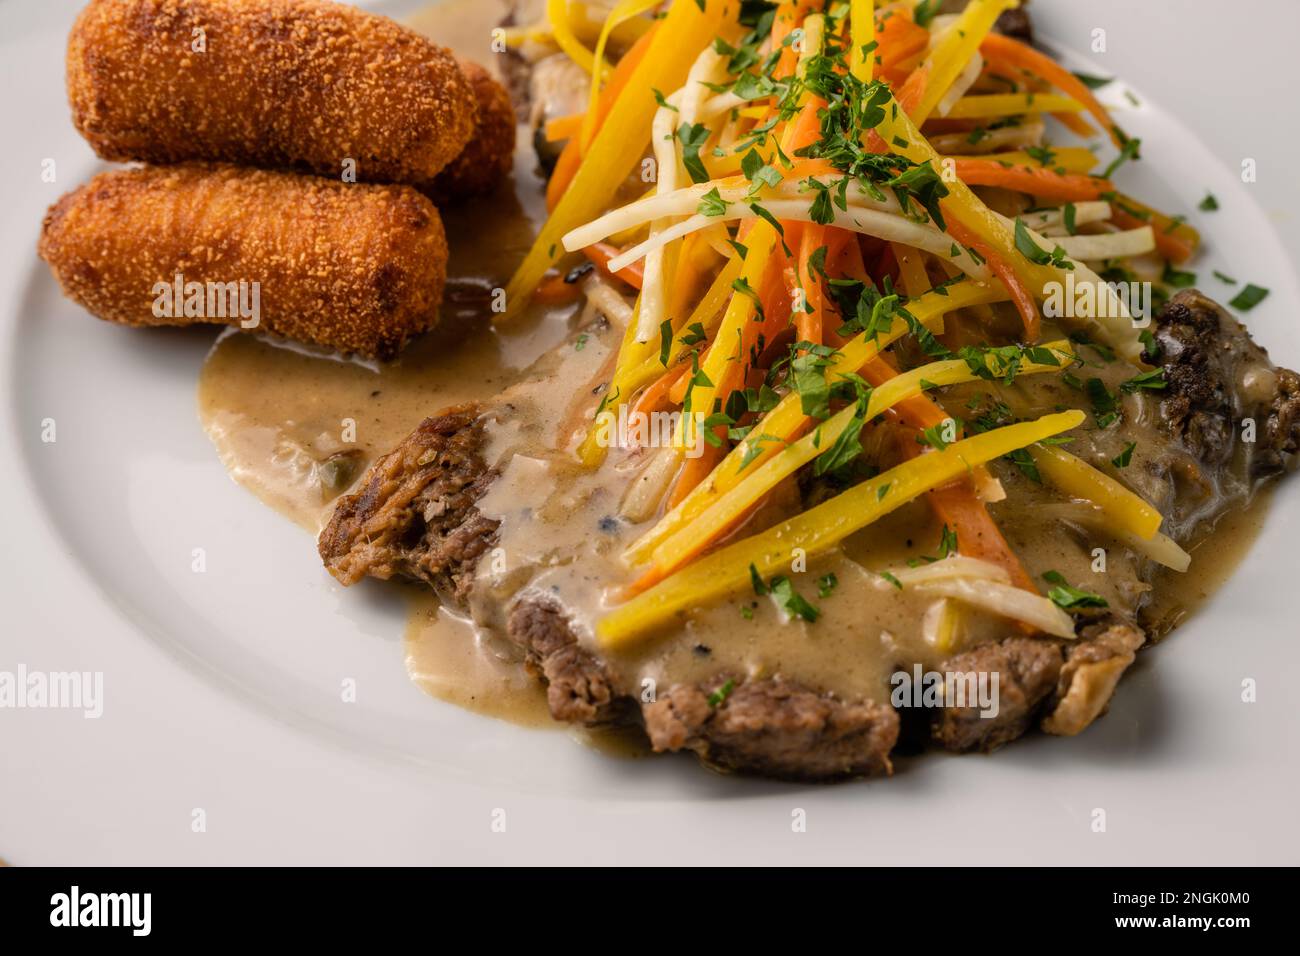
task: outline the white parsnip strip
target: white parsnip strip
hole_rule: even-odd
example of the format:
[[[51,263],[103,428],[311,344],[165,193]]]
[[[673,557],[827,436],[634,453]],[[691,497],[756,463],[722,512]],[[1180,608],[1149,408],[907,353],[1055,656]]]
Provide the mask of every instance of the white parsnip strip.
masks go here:
[[[1047,598],[1011,585],[988,580],[971,580],[957,577],[917,585],[915,589],[923,593],[951,598],[1014,620],[1022,621],[1046,633],[1060,638],[1071,639],[1075,637],[1074,622],[1068,614]]]
[[[750,196],[751,184],[738,176],[682,188],[668,194],[647,196],[607,213],[571,231],[561,239],[566,250],[573,251],[656,219],[695,215],[705,195],[717,188],[720,199],[727,203],[756,202],[803,197],[806,203],[811,204],[812,198],[805,180],[784,180],[774,188],[762,190],[757,197]],[[902,210],[897,198],[887,193],[880,199],[872,197],[861,184],[854,181],[849,184],[846,199],[849,206],[900,214]],[[829,188],[837,187],[841,177],[820,176],[812,178]],[[929,222],[923,212],[915,210],[918,221]]]
[[[985,264],[977,261],[964,246],[956,243],[948,234],[929,224],[920,224],[903,216],[849,205],[845,211],[833,206],[831,222],[825,224],[888,241],[918,248],[947,259],[976,281],[987,281],[992,273]],[[663,244],[707,227],[714,222],[760,218],[758,213],[748,204],[730,202],[720,216],[695,215],[680,222],[612,259],[609,266],[614,272],[648,255]],[[814,222],[808,200],[763,200],[761,207],[777,220]]]
[[[1065,206],[1041,209],[1021,214],[1017,218],[1025,224],[1027,228],[1049,236],[1051,230],[1063,229],[1065,225]],[[1113,214],[1108,202],[1098,200],[1073,203],[1074,209],[1073,221],[1076,226],[1109,220]]]
[[[1132,230],[1084,235],[1054,237],[1054,242],[1061,247],[1070,258],[1078,260],[1095,261],[1141,255],[1154,250],[1156,246],[1153,229],[1148,225]]]

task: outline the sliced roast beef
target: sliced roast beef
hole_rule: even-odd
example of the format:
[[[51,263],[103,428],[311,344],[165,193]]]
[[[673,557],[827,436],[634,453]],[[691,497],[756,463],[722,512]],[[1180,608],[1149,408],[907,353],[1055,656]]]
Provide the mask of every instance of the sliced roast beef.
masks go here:
[[[1061,672],[1063,656],[1060,646],[1056,641],[1027,637],[1014,637],[977,646],[948,659],[941,668],[944,673],[987,675],[998,674],[998,711],[995,716],[983,717],[980,706],[972,702],[962,706],[951,704],[939,710],[932,728],[932,738],[945,749],[961,752],[973,750],[991,751],[1022,735],[1033,725],[1044,704],[1056,688]]]
[[[548,685],[549,708],[556,720],[591,725],[640,721],[656,751],[692,751],[711,766],[778,777],[816,780],[891,772],[890,753],[899,738],[899,717],[892,708],[869,700],[845,700],[781,676],[754,680],[726,673],[661,689],[656,700],[640,701],[639,688],[625,687],[599,654],[585,648],[561,604],[543,591],[526,588],[510,598],[498,624],[522,650],[528,667]],[[1232,503],[1250,478],[1294,465],[1300,437],[1300,383],[1294,373],[1274,367],[1237,321],[1197,292],[1175,295],[1156,321],[1156,338],[1168,386],[1149,398],[1168,444],[1152,459],[1174,515],[1169,532],[1182,541]],[[329,572],[347,585],[365,576],[407,576],[431,585],[449,600],[466,603],[480,557],[495,545],[499,522],[480,513],[477,505],[499,474],[484,458],[485,421],[510,415],[511,404],[501,401],[497,412],[475,406],[455,407],[425,421],[396,449],[373,464],[356,493],[341,499],[319,542]],[[947,660],[940,669],[952,673],[998,673],[998,714],[984,718],[978,705],[942,707],[930,725],[930,738],[952,751],[993,750],[1038,725],[1051,734],[1077,734],[1104,712],[1117,683],[1146,638],[1140,628],[1117,615],[1083,622],[1076,641],[1016,636],[972,647]],[[1256,443],[1241,441],[1243,419],[1257,419]]]
[[[1292,466],[1300,440],[1300,376],[1288,369],[1274,367],[1265,350],[1253,341],[1244,326],[1220,306],[1194,289],[1177,293],[1157,316],[1155,338],[1167,383],[1159,409],[1172,435],[1205,466],[1225,466],[1239,448],[1249,457],[1249,477],[1274,474]],[[1248,419],[1255,423],[1254,441],[1242,445],[1243,423]]]
[[[422,422],[396,449],[376,461],[364,477],[359,492],[342,497],[318,542],[318,549],[328,571],[347,586],[368,575],[384,579],[400,576],[422,581],[452,600],[463,601],[468,592],[479,557],[493,545],[498,522],[483,517],[474,506],[496,475],[486,466],[481,453],[483,438],[482,408],[470,404],[449,409]]]
[[[1258,479],[1295,466],[1300,445],[1300,376],[1288,369],[1275,367],[1238,320],[1198,291],[1188,289],[1173,296],[1155,319],[1154,338],[1166,385],[1155,400],[1168,446],[1155,459],[1157,485],[1141,489],[1158,502],[1166,516],[1165,531],[1181,543],[1192,541],[1227,508],[1242,503]],[[999,670],[1005,711],[996,720],[981,720],[976,708],[946,709],[933,726],[934,738],[949,749],[994,749],[1028,729],[1042,713],[1041,729],[1060,736],[1078,734],[1104,713],[1119,680],[1147,639],[1136,623],[1113,616],[1099,622],[1082,624],[1079,640],[1059,646],[1041,639],[1032,653],[1022,637],[976,648],[949,661],[944,670]],[[1254,421],[1254,441],[1245,440],[1247,421]]]
[[[1146,640],[1140,629],[1128,622],[1113,619],[1086,627],[1081,631],[1079,640],[1064,646],[1065,659],[1048,713],[1040,725],[1046,733],[1069,736],[1080,733],[1105,711],[1121,676],[1134,661],[1136,653]]]
[[[508,618],[507,635],[524,650],[528,668],[547,683],[548,708],[555,720],[593,726],[626,721],[634,711],[630,699],[613,674],[596,656],[580,647],[571,625],[559,604],[542,595],[525,592],[513,605]]]
[[[707,683],[675,686],[643,709],[646,730],[656,751],[692,750],[709,765],[787,779],[821,780],[888,773],[892,770],[889,755],[898,739],[899,717],[892,708],[869,701],[847,702],[778,678],[739,681],[720,674]]]

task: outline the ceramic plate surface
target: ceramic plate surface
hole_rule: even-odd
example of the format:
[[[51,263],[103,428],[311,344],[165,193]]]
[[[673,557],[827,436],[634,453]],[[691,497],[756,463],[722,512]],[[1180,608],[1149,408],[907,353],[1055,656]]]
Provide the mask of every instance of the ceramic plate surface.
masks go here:
[[[1078,739],[1030,738],[991,757],[905,759],[894,779],[817,788],[714,776],[687,759],[618,760],[583,747],[564,732],[521,729],[427,698],[406,679],[401,659],[405,606],[381,585],[342,591],[323,571],[310,538],[228,479],[197,419],[195,390],[212,331],[137,333],[96,321],[64,299],[34,250],[44,208],[102,167],[71,126],[63,82],[64,39],[80,4],[60,0],[10,0],[0,6],[0,98],[6,142],[0,153],[0,397],[4,495],[0,496],[0,670],[103,672],[103,714],[96,719],[71,710],[0,709],[0,856],[15,864],[458,863],[1168,863],[1297,862],[1300,820],[1294,812],[1300,715],[1288,682],[1300,669],[1295,576],[1300,481],[1280,490],[1255,549],[1202,613],[1138,663],[1105,718]],[[1127,171],[1126,190],[1189,215],[1209,241],[1196,265],[1204,291],[1225,300],[1234,292],[1209,277],[1211,268],[1271,288],[1271,296],[1248,315],[1251,329],[1279,363],[1300,366],[1296,167],[1300,138],[1284,70],[1300,27],[1300,4],[1239,0],[1231,23],[1268,26],[1230,34],[1216,2],[1036,0],[1039,31],[1078,68],[1125,78],[1102,92],[1144,144],[1144,161]],[[1245,185],[1238,172],[1243,158],[1256,159],[1259,181]],[[1196,212],[1207,189],[1220,199],[1219,213]],[[1258,702],[1241,702],[1242,679],[1257,680]],[[341,702],[340,681],[356,680],[356,703]],[[806,811],[807,833],[791,832],[793,810]],[[206,551],[206,573],[190,569],[195,547]],[[1094,809],[1106,810],[1107,832],[1092,831]],[[1106,52],[1092,52],[1095,29],[1106,31]],[[402,16],[413,3],[369,5]],[[44,160],[55,160],[56,182],[42,181]],[[504,834],[489,826],[496,810],[507,814]],[[46,420],[55,421],[57,441],[42,441]],[[202,809],[206,832],[191,826]]]

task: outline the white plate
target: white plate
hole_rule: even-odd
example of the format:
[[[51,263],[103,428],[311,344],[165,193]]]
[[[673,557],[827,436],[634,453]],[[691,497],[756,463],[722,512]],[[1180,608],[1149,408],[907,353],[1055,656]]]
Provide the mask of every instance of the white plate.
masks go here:
[[[14,863],[685,863],[1296,862],[1300,836],[1293,800],[1300,719],[1288,682],[1300,669],[1292,593],[1300,482],[1286,486],[1253,553],[1207,609],[1134,668],[1108,716],[1079,739],[1029,739],[990,757],[908,759],[894,779],[821,788],[717,777],[687,759],[617,760],[586,749],[561,732],[520,730],[424,697],[403,675],[401,605],[380,585],[341,591],[321,569],[311,540],[228,480],[196,418],[195,381],[212,332],[137,333],[97,322],[63,299],[33,250],[45,207],[100,166],[70,125],[61,75],[64,40],[78,3],[12,0],[0,6],[4,146],[0,158],[5,214],[0,233],[0,391],[6,405],[0,427],[3,630],[0,670],[103,671],[104,716],[57,710],[0,710],[0,856]],[[1300,149],[1281,69],[1300,26],[1298,4],[1238,1],[1234,20],[1261,28],[1228,36],[1217,2],[1148,3],[1037,1],[1040,28],[1068,48],[1087,52],[1094,27],[1107,30],[1108,51],[1087,68],[1126,76],[1143,105],[1124,121],[1147,145],[1126,187],[1166,208],[1188,211],[1209,236],[1210,254],[1196,263],[1209,294],[1232,295],[1208,276],[1211,267],[1272,289],[1249,323],[1281,363],[1300,364],[1294,262],[1300,241],[1291,166]],[[1243,156],[1258,160],[1259,183],[1243,185],[1236,171]],[[1222,204],[1212,217],[1194,210],[1208,188]],[[1239,701],[1245,677],[1259,681],[1258,703]],[[206,549],[207,573],[191,572],[191,550]],[[341,702],[343,679],[357,680],[358,702]],[[807,833],[791,832],[793,809],[807,811]],[[42,159],[56,159],[57,182],[41,181]],[[40,441],[45,418],[57,421],[57,442]],[[1093,809],[1106,810],[1107,832],[1092,832]],[[506,832],[490,827],[496,810],[505,810]]]

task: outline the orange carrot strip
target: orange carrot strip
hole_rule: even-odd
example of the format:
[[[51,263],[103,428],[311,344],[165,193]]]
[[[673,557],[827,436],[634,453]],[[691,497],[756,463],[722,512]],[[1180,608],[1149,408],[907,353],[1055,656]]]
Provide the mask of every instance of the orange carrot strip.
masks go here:
[[[555,273],[546,277],[539,285],[533,297],[534,301],[546,304],[560,305],[576,301],[582,292],[578,282],[571,283],[565,282],[565,273]]]
[[[961,554],[990,562],[1007,570],[1013,585],[1032,593],[1038,593],[1031,578],[1003,535],[984,504],[975,494],[968,479],[932,490],[926,496],[935,515],[957,535],[958,549]]]
[[[876,19],[876,38],[878,45],[875,55],[879,57],[881,66],[888,68],[895,65],[900,61],[917,55],[925,50],[931,40],[929,31],[917,25],[910,16],[898,11],[888,17]]]
[[[771,51],[780,51],[780,57],[772,75],[775,80],[787,79],[794,75],[798,60],[798,54],[791,45],[784,45],[784,41],[795,28],[810,13],[821,5],[811,0],[799,0],[780,4],[776,10],[770,34]]]
[[[1006,166],[994,160],[963,158],[954,159],[954,173],[969,186],[995,186],[1028,193],[1038,198],[1065,201],[1084,201],[1098,199],[1102,194],[1113,190],[1113,185],[1107,180],[1079,174],[1061,174],[1050,168],[1029,166]]]
[[[951,215],[947,222],[947,231],[959,242],[974,250],[986,260],[990,268],[1006,287],[1022,318],[1027,342],[1032,343],[1038,340],[1041,320],[1036,302],[1009,264],[990,248],[972,231]]]
[[[1090,89],[1070,72],[1047,56],[1008,36],[992,33],[981,42],[981,53],[995,60],[1027,70],[1050,83],[1062,92],[1085,106],[1107,132],[1117,147],[1121,147],[1128,139]]]
[[[625,282],[633,288],[641,289],[643,282],[643,264],[639,261],[616,271],[610,271],[609,262],[623,251],[608,243],[599,242],[583,248],[584,253],[592,263],[606,275],[616,277]]]
[[[635,411],[648,413],[663,409],[673,404],[671,394],[673,387],[686,376],[690,369],[690,362],[679,362],[650,384],[643,392],[634,407]]]
[[[804,289],[806,307],[794,313],[798,339],[817,345],[822,344],[822,321],[823,297],[820,277],[811,274],[810,259],[814,252],[825,244],[826,226],[810,223],[803,233],[797,260],[797,279]]]
[[[582,124],[585,119],[585,114],[571,114],[566,116],[558,117],[548,121],[543,128],[544,136],[548,142],[556,142],[569,139],[580,132]]]
[[[575,137],[570,139],[560,154],[546,187],[546,200],[548,212],[553,211],[575,175],[582,161],[581,147],[578,139]]]
[[[669,498],[668,507],[673,508],[703,480],[711,473],[721,459],[725,451],[723,446],[716,447],[705,441],[702,436],[698,440],[704,445],[697,457],[686,457]],[[723,431],[722,427],[718,426],[717,431]],[[636,581],[635,587],[641,583]]]
[[[960,553],[996,564],[1007,570],[1013,584],[1034,593],[1038,593],[1023,565],[1007,543],[985,505],[974,492],[971,481],[967,478],[927,493],[927,500],[937,517],[957,534]],[[900,419],[919,431],[941,425],[951,417],[926,395],[920,394],[898,403],[894,409]],[[876,387],[897,374],[888,360],[882,355],[865,366],[860,374]],[[913,458],[922,453],[922,446],[910,437],[899,440],[904,457]]]
[[[1096,135],[1096,130],[1082,117],[1073,113],[1052,113],[1053,117],[1078,137],[1087,138]]]
[[[1123,199],[1124,204],[1139,208],[1149,216],[1145,219],[1129,212],[1116,202],[1112,202],[1112,222],[1128,230],[1148,225],[1152,227],[1157,250],[1161,256],[1177,264],[1187,261],[1195,252],[1199,245],[1199,233],[1184,224],[1175,224],[1174,220],[1154,210],[1139,206],[1131,200]]]
[[[658,27],[657,21],[636,42],[620,60],[610,75],[609,80],[598,101],[596,121],[593,130],[593,138],[629,80],[648,50]],[[582,155],[581,137],[573,136],[569,140],[559,158],[548,182],[546,192],[548,211],[554,209],[581,165]]]

